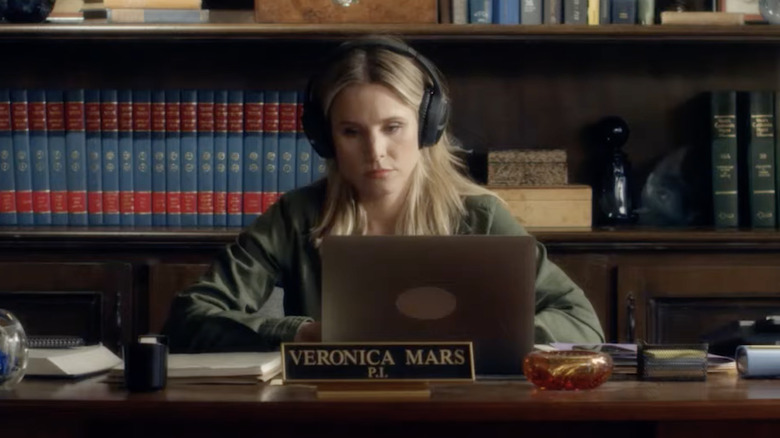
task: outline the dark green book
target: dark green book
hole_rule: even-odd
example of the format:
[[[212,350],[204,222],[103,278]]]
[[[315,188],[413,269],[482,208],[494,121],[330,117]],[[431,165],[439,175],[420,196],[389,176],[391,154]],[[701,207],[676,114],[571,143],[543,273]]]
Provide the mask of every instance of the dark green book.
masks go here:
[[[738,206],[737,125],[737,95],[735,91],[718,91],[711,93],[711,136],[712,158],[713,218],[715,227],[735,227],[739,225]]]
[[[774,91],[752,91],[746,94],[748,111],[745,115],[744,135],[744,144],[747,160],[748,200],[750,216],[750,226],[756,228],[772,228],[776,227],[775,152],[774,127]]]

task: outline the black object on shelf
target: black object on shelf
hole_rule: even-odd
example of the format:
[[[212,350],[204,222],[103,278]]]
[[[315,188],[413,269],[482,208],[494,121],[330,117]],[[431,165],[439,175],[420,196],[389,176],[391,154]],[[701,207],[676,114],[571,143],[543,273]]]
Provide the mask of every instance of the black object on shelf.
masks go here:
[[[600,223],[609,225],[633,223],[637,217],[632,199],[632,192],[633,186],[631,165],[626,154],[622,149],[628,139],[630,131],[627,122],[619,117],[611,116],[603,119],[597,124],[594,130],[594,143],[600,150],[602,157],[596,207]]]
[[[2,13],[6,21],[17,23],[34,23],[43,22],[49,14],[53,8],[54,0],[0,0],[0,13],[3,10],[2,3],[6,3],[5,13]]]

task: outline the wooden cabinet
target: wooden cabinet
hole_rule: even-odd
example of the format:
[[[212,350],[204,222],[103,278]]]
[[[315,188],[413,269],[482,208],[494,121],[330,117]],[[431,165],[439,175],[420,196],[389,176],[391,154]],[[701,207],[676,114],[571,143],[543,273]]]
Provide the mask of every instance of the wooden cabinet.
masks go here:
[[[618,340],[633,341],[640,339],[655,343],[677,343],[700,342],[703,336],[737,320],[753,320],[780,313],[780,258],[776,255],[745,255],[738,257],[713,256],[677,256],[665,257],[640,264],[625,263],[618,266],[617,327]]]
[[[29,335],[67,335],[80,336],[90,343],[101,342],[115,350],[129,337],[132,329],[131,323],[133,280],[132,267],[129,263],[113,262],[73,262],[66,260],[47,262],[20,262],[6,261],[4,256],[0,262],[0,308],[8,309],[18,317]]]

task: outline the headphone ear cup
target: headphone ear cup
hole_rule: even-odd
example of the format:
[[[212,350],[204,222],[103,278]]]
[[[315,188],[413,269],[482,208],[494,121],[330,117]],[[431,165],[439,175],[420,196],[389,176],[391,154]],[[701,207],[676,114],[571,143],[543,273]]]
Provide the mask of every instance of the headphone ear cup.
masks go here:
[[[330,131],[327,125],[327,121],[316,103],[308,99],[304,103],[303,113],[301,119],[304,132],[309,140],[314,151],[320,156],[324,158],[332,158],[335,154],[330,139]]]
[[[437,93],[434,89],[426,88],[421,104],[420,111],[420,146],[422,147],[435,145],[439,141],[445,130],[449,111],[448,101],[441,93]]]

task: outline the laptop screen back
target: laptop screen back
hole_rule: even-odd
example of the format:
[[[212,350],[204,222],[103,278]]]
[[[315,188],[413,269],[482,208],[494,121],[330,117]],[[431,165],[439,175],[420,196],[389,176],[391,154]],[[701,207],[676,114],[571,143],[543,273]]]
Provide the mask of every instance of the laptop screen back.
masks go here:
[[[529,236],[466,236],[331,236],[324,239],[321,246],[322,264],[322,333],[324,342],[421,341],[472,341],[474,345],[476,374],[522,374],[522,358],[533,348],[535,303],[534,285],[536,268],[534,239]]]

